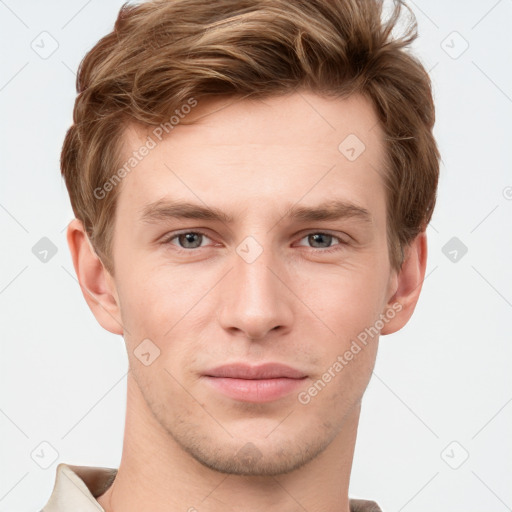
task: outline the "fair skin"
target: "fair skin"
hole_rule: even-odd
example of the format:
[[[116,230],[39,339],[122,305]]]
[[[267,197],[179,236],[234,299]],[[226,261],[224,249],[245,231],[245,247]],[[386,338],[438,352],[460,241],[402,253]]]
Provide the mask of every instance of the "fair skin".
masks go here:
[[[383,135],[371,104],[365,98],[331,99],[305,92],[256,100],[201,101],[186,120],[202,118],[192,125],[178,125],[120,183],[112,247],[114,275],[108,273],[92,249],[78,219],[69,224],[68,240],[74,264],[85,298],[99,323],[107,330],[124,336],[129,360],[126,424],[122,458],[114,484],[97,500],[106,512],[164,511],[243,512],[349,511],[348,490],[362,397],[371,376],[377,351],[378,335],[372,339],[306,404],[298,400],[299,393],[309,390],[358,336],[399,303],[400,307],[379,331],[382,336],[403,328],[414,311],[425,273],[427,248],[424,230],[406,249],[402,271],[392,270],[387,250],[385,193],[382,165],[384,158]],[[294,391],[263,403],[228,397],[204,379],[208,369],[229,362],[281,362],[307,374]],[[223,210],[232,220],[173,218],[164,213],[141,218],[152,202],[177,200]],[[332,200],[348,201],[368,214],[318,220],[286,216],[291,207],[319,207]],[[337,147],[351,133],[365,143],[365,151],[352,162]],[[161,354],[146,367],[133,352],[148,337]],[[250,263],[236,248],[250,235],[263,251]],[[144,143],[145,134],[133,125],[125,133],[127,155]],[[201,234],[176,237],[176,232]]]

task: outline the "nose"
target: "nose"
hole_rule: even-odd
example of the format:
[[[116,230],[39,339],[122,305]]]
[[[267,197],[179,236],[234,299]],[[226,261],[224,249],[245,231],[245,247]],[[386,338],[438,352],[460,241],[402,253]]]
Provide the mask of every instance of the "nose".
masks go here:
[[[259,340],[268,336],[271,331],[278,331],[283,334],[291,329],[293,318],[293,294],[287,286],[289,286],[286,271],[269,250],[264,250],[255,261],[249,262],[245,260],[235,252],[233,256],[233,268],[221,282],[220,292],[220,306],[217,313],[217,317],[222,327],[233,335],[240,334],[252,340]]]

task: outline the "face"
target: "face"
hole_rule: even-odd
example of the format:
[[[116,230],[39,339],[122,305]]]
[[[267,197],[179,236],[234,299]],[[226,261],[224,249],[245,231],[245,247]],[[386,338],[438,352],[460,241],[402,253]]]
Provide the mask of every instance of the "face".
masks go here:
[[[283,474],[299,467],[320,454],[342,432],[344,421],[359,403],[370,378],[376,356],[378,335],[368,336],[368,329],[380,330],[382,317],[388,314],[394,283],[387,250],[385,189],[383,179],[384,150],[381,131],[371,104],[361,96],[331,100],[307,92],[260,100],[223,100],[200,102],[187,117],[195,124],[175,126],[169,136],[154,146],[120,184],[112,249],[115,272],[114,283],[133,378],[145,403],[167,435],[203,465],[226,473],[260,475]],[[246,381],[212,376],[216,367],[233,363],[257,366],[266,363],[279,363],[297,370],[297,377]],[[126,131],[126,157],[145,143],[147,134],[132,126]]]

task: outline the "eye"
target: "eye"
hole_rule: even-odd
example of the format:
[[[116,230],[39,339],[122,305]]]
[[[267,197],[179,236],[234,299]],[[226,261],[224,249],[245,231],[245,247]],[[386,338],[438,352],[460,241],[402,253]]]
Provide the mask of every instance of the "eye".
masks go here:
[[[201,242],[212,240],[204,233],[200,231],[186,231],[179,233],[173,233],[164,238],[161,243],[165,245],[174,245],[177,251],[189,252],[195,249],[199,249],[208,245]],[[328,253],[343,249],[349,243],[340,237],[324,232],[313,232],[302,237],[301,241],[306,239],[310,245],[309,248],[313,250],[319,249],[313,252]]]
[[[331,252],[342,249],[348,243],[342,239],[343,238],[328,233],[320,232],[313,232],[315,233],[310,233],[305,236],[301,240],[307,239],[308,243],[312,244],[312,249],[320,249],[319,253],[320,252]],[[330,244],[334,241],[338,241],[333,245]]]
[[[188,250],[200,248],[202,246],[201,243],[205,238],[209,240],[209,239],[204,233],[200,232],[192,231],[169,235],[161,242],[164,244],[168,244],[177,245],[178,249]],[[172,243],[176,238],[177,244]]]

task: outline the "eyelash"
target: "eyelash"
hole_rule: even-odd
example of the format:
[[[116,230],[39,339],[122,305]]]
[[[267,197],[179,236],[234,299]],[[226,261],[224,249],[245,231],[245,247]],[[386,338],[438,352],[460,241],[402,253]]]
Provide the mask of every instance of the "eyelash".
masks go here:
[[[330,236],[340,242],[329,248],[316,248],[310,247],[309,249],[319,253],[328,254],[341,250],[349,243],[345,241],[342,238],[327,232],[317,231],[312,231],[302,236],[301,240],[311,235],[320,234]],[[208,238],[210,238],[205,232],[198,230],[191,231],[191,230],[171,234],[163,239],[161,243],[164,245],[174,245],[174,250],[181,254],[184,253],[190,253],[205,247],[201,247],[189,249],[185,249],[171,243],[175,239],[180,235],[189,234],[198,234]]]

